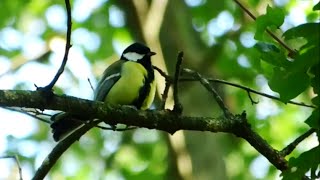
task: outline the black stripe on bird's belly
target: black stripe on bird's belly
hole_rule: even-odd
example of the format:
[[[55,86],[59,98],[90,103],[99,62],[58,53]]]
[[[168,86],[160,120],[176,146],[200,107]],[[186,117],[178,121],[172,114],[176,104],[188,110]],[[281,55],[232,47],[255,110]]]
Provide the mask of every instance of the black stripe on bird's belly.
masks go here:
[[[134,106],[138,109],[140,109],[143,104],[145,99],[146,99],[150,92],[151,86],[151,84],[154,80],[154,69],[152,67],[151,63],[146,65],[147,64],[141,63],[146,69],[148,73],[147,74],[149,75],[145,76],[144,83],[144,85],[140,88],[139,92],[139,96],[138,97],[133,103]]]

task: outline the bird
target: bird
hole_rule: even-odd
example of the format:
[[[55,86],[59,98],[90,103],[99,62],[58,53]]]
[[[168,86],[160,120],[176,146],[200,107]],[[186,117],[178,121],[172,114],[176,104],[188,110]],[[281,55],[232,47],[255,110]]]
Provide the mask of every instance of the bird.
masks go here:
[[[116,61],[105,70],[97,86],[94,91],[94,101],[100,101],[114,105],[130,105],[141,110],[147,110],[151,105],[154,99],[156,89],[154,71],[151,61],[151,56],[155,55],[156,53],[150,50],[150,48],[143,44],[138,42],[135,42],[127,47],[123,52],[119,60]],[[51,118],[52,122],[50,126],[52,129],[53,137],[55,141],[59,141],[83,124],[84,120],[82,116],[63,112],[55,114]]]

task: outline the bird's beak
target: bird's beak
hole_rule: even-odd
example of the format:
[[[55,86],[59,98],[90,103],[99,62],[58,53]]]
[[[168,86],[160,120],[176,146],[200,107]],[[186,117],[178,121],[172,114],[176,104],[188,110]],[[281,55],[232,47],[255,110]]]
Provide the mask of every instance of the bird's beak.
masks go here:
[[[156,55],[156,53],[151,51],[152,52],[150,52],[146,55],[151,56]]]

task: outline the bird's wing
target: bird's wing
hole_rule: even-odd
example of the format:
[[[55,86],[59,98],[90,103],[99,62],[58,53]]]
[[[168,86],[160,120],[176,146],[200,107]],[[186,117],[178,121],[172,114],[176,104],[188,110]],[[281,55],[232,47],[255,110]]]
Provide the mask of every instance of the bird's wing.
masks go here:
[[[99,101],[103,101],[104,103],[104,100],[110,90],[116,82],[120,79],[121,75],[121,68],[123,63],[127,61],[124,60],[121,60],[117,61],[112,64],[104,71],[103,76],[99,82],[97,88],[95,89],[95,93],[94,100]]]

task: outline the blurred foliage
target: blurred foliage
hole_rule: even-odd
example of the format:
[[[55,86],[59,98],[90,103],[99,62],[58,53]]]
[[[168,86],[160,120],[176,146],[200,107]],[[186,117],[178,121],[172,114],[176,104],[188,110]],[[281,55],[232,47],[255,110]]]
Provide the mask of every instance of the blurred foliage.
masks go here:
[[[290,100],[301,101],[319,107],[320,64],[319,59],[319,3],[314,6],[311,1],[261,1],[255,0],[245,1],[244,6],[259,17],[256,22],[249,18],[234,1],[184,0],[186,1],[169,1],[164,16],[159,38],[169,74],[173,74],[175,61],[178,51],[184,51],[185,55],[183,66],[194,69],[209,77],[219,78],[246,86],[273,95],[279,95],[282,102],[275,101],[253,94],[249,94],[259,104],[252,104],[246,91],[223,85],[216,85],[221,95],[233,113],[240,113],[245,110],[252,127],[275,148],[280,150],[301,134],[311,127],[317,129],[317,135],[320,140],[319,108],[315,109],[285,104]],[[168,140],[167,134],[153,130],[139,129],[126,132],[105,131],[98,129],[93,129],[72,146],[61,158],[47,177],[51,179],[177,179],[181,177],[177,171],[177,157],[180,151],[174,151],[174,145],[182,142]],[[55,72],[62,59],[66,29],[66,12],[62,1],[16,1],[2,0],[0,15],[0,64],[7,63],[7,68],[0,69],[0,88],[25,89],[34,89],[33,84],[49,72]],[[64,93],[82,97],[90,97],[92,92],[86,79],[90,78],[94,85],[105,68],[119,57],[119,53],[129,44],[134,41],[145,41],[134,1],[125,0],[119,1],[97,0],[93,1],[73,0],[72,5],[72,46],[67,68],[55,88],[55,92],[60,94]],[[184,153],[191,158],[193,179],[275,179],[281,174],[273,166],[246,142],[229,134],[196,132],[184,132]],[[34,119],[36,129],[23,137],[17,137],[9,133],[2,137],[5,148],[0,153],[6,155],[17,154],[21,163],[25,179],[29,179],[55,144],[51,136],[49,125]],[[221,113],[210,94],[196,82],[182,82],[180,86],[180,97],[184,107],[184,114],[195,116],[219,116]],[[319,157],[320,151],[316,136],[312,136],[300,144],[288,158],[290,167],[297,171],[283,173],[284,178],[300,177],[309,171],[312,178],[319,170]],[[268,28],[297,52],[292,58],[285,49],[265,32]],[[7,119],[1,115],[0,126],[6,128]],[[91,74],[85,77],[83,68],[88,68]],[[15,165],[10,164],[12,171],[7,174],[14,174]],[[10,84],[2,84],[7,78],[11,78]],[[142,1],[148,6],[153,1]],[[43,85],[49,83],[51,79],[46,79]],[[296,19],[295,12],[302,18]],[[34,78],[26,78],[30,74]],[[40,71],[44,74],[34,74]],[[79,63],[84,59],[84,64]]]

